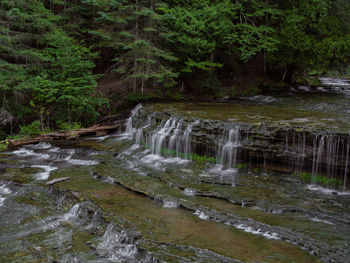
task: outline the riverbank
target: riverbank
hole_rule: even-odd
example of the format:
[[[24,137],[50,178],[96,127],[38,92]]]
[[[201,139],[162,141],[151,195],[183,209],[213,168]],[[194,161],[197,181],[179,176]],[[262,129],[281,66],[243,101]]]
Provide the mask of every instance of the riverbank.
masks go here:
[[[346,246],[348,242],[348,200],[345,195],[334,195],[308,189],[306,185],[294,178],[262,168],[254,169],[244,166],[218,169],[217,164],[208,162],[191,162],[185,155],[176,157],[171,152],[159,151],[137,142],[145,141],[145,136],[138,137],[137,129],[131,129],[127,124],[127,130],[106,136],[84,137],[70,141],[56,141],[25,146],[1,154],[1,166],[0,185],[9,190],[1,192],[3,203],[0,207],[0,213],[6,211],[6,217],[0,217],[0,240],[8,245],[0,247],[4,261],[48,258],[65,262],[116,262],[174,262],[246,262],[255,261],[278,262],[346,262],[348,256]],[[181,131],[168,134],[167,139],[180,139],[179,149],[185,154],[187,124],[184,120]],[[161,126],[149,132],[159,142],[162,138]],[[68,177],[69,181],[58,182],[53,186],[47,186],[45,182]],[[136,125],[143,115],[137,116],[135,111],[129,124]],[[9,226],[5,223],[15,217],[19,224]],[[195,125],[190,135],[196,137]],[[142,108],[138,107],[137,114],[141,113]]]
[[[56,132],[47,133],[34,137],[29,137],[31,138],[26,137],[17,139],[8,139],[6,143],[10,149],[23,145],[34,144],[42,142],[50,142],[56,140],[74,140],[86,136],[102,136],[107,135],[118,130],[122,126],[119,124],[114,124],[116,125],[108,126],[94,125],[94,126],[87,128],[72,130],[68,131]]]

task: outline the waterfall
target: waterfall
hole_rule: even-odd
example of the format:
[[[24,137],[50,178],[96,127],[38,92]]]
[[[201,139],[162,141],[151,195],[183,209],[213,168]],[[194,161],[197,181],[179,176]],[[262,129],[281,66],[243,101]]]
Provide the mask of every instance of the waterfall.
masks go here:
[[[324,146],[324,137],[323,135],[318,143],[318,147],[315,146],[315,149],[317,149],[317,152],[315,156],[314,157],[313,163],[315,163],[314,170],[312,171],[313,179],[312,177],[313,183],[316,183],[315,178],[315,177],[321,170],[321,161],[323,156]]]
[[[185,132],[184,131],[183,140],[184,144],[183,145],[184,149],[183,150],[186,160],[188,158],[191,150],[190,137],[192,130],[193,126],[192,125],[188,125],[188,126]]]
[[[222,167],[228,168],[232,168],[235,165],[237,156],[237,151],[240,145],[239,139],[240,137],[240,130],[238,126],[231,128],[228,132],[228,137],[225,138],[225,143],[221,146],[219,147],[219,151],[221,159],[221,163]]]
[[[346,148],[346,158],[345,167],[344,178],[343,191],[347,190],[346,189],[347,177],[348,166],[349,156],[350,144],[348,140]]]
[[[157,112],[144,114],[148,111],[139,111],[142,106],[138,105],[132,112],[126,126],[126,135],[133,138],[135,143],[131,149],[130,153],[142,146],[148,148],[144,161],[161,166],[161,162],[169,163],[190,160],[194,155],[197,161],[197,155],[202,158],[216,156],[216,166],[209,172],[215,174],[230,174],[235,173],[235,166],[238,155],[244,161],[249,159],[249,165],[254,166],[254,158],[257,165],[267,168],[272,167],[280,169],[280,165],[287,165],[285,171],[291,171],[314,184],[322,184],[328,187],[343,187],[350,181],[347,177],[349,172],[348,166],[350,150],[349,142],[350,138],[345,138],[343,134],[313,134],[308,131],[293,129],[288,129],[285,134],[272,131],[273,141],[269,141],[263,137],[257,137],[257,141],[248,141],[256,135],[250,136],[252,132],[236,123],[226,123],[226,129],[214,126],[208,128],[208,144],[203,139],[203,132],[198,133],[199,127],[203,130],[204,121],[200,126],[199,121],[190,122],[185,118],[180,118],[166,114],[159,115]],[[254,147],[261,148],[261,152],[251,152]],[[265,142],[272,143],[271,147],[267,144]],[[169,116],[166,120],[163,116]],[[204,136],[207,131],[204,128]],[[259,135],[259,131],[255,132]]]
[[[152,134],[151,139],[151,146],[152,154],[161,155],[161,153],[162,149],[166,149],[167,148],[165,144],[166,144],[166,139],[175,127],[176,123],[176,120],[172,118],[168,119],[163,127],[156,133]]]
[[[147,133],[146,138],[146,143],[151,150],[152,155],[170,155],[186,159],[190,159],[191,149],[191,136],[192,128],[194,124],[188,124],[185,131],[183,131],[184,125],[182,119],[178,120],[175,118],[169,118],[165,123],[160,125],[157,131],[153,132],[153,131]]]
[[[345,139],[340,136],[331,134],[329,135],[315,135],[313,138],[313,144],[312,167],[312,178],[311,183],[315,184],[317,183],[316,176],[324,176],[328,178],[326,187],[334,187],[336,183],[334,181],[343,179],[343,189],[345,190],[346,186],[348,173],[349,151],[350,151],[349,138]]]
[[[181,134],[182,128],[182,120],[183,119],[179,120],[173,133],[173,134],[170,139],[169,144],[169,149],[172,150],[176,150],[176,152],[178,152],[180,143],[180,139],[179,135]]]
[[[127,137],[130,137],[132,139],[135,132],[136,132],[133,126],[133,119],[134,117],[137,113],[142,107],[142,104],[138,104],[131,112],[131,116],[127,119],[125,131],[124,135]]]

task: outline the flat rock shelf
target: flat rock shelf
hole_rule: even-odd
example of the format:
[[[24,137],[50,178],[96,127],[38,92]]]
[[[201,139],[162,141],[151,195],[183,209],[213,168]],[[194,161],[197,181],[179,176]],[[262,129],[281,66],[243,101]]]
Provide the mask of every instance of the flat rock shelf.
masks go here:
[[[346,96],[304,89],[293,92],[293,97],[299,96],[300,104],[296,103],[288,94],[282,95],[271,94],[224,103],[170,103],[137,105],[124,120],[115,120],[116,116],[108,116],[107,120],[117,121],[122,128],[108,128],[105,135],[103,128],[87,129],[73,140],[40,140],[17,145],[13,144],[14,148],[0,153],[0,262],[152,262],[331,262],[348,263],[350,256],[350,220],[349,161],[350,144],[347,123],[342,114],[347,111]],[[333,103],[332,96],[341,96],[342,107]],[[327,113],[322,104],[342,110]],[[278,107],[278,112],[269,115],[264,110]],[[306,104],[307,99],[315,102]]]

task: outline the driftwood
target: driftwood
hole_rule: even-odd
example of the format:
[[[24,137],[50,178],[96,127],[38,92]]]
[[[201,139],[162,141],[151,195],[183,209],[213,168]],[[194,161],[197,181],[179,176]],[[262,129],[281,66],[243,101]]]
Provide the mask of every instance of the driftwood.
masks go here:
[[[99,136],[106,135],[117,130],[119,128],[120,124],[109,126],[103,126],[97,125],[87,128],[80,129],[63,132],[56,132],[39,135],[40,136],[30,138],[26,138],[15,140],[8,140],[8,148],[12,148],[23,145],[32,144],[49,141],[55,140],[59,140],[76,139],[83,136]]]
[[[46,185],[50,185],[51,186],[57,183],[69,180],[72,178],[69,177],[61,177],[63,178],[58,178],[51,180],[47,182],[46,181]]]

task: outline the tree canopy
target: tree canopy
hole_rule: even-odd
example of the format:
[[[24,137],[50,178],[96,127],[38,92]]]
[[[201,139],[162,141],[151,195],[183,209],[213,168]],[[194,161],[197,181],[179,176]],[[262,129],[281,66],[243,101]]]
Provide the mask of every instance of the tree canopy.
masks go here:
[[[99,79],[113,73],[119,93],[147,95],[148,88],[166,90],[207,76],[217,80],[225,78],[229,81],[233,74],[254,64],[254,69],[281,81],[293,81],[294,75],[313,70],[321,73],[334,69],[349,69],[350,59],[350,0],[214,0],[4,0],[0,1],[0,95],[2,110],[12,116],[11,125],[21,124],[40,119],[41,128],[56,127],[60,123],[79,122],[83,124],[93,122],[102,106],[109,103],[98,88]]]

